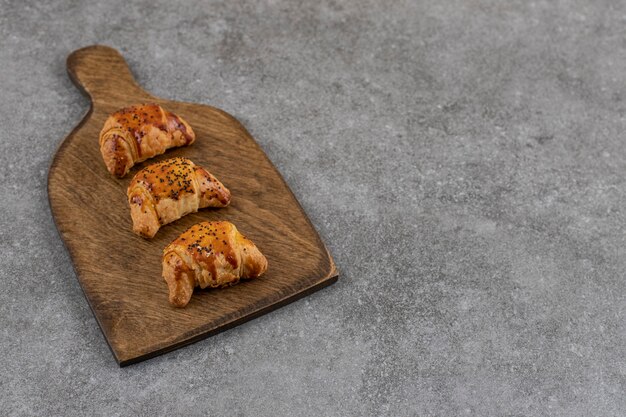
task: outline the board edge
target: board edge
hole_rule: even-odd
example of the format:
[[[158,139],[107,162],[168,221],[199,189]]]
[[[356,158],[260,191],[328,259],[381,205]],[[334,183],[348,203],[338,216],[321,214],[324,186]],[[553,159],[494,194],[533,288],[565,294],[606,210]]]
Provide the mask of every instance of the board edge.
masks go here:
[[[312,294],[333,284],[338,281],[338,271],[333,268],[328,275],[313,285],[295,293],[293,293],[278,301],[261,308],[258,310],[233,320],[208,331],[202,332],[187,339],[182,340],[163,348],[159,349],[137,356],[126,359],[116,359],[120,368],[142,362],[173,351],[211,337],[226,331],[278,309]]]

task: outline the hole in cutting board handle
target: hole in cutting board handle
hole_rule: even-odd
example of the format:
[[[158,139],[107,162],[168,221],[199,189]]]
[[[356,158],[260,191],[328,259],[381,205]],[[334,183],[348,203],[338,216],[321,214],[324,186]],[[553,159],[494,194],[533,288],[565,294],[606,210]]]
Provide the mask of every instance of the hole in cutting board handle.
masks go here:
[[[127,103],[129,97],[138,100],[148,101],[154,98],[142,89],[136,82],[125,59],[116,49],[102,45],[93,45],[76,50],[69,55],[66,62],[68,74],[74,83],[89,96],[94,104],[105,101],[109,103],[118,101],[122,104]]]

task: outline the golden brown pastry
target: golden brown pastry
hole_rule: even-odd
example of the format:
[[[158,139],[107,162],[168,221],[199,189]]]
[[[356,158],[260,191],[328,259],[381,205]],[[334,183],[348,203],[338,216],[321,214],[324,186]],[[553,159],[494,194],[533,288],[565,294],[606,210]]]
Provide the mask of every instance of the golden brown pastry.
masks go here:
[[[144,104],[124,108],[111,115],[105,122],[99,138],[100,150],[109,173],[121,178],[127,173],[134,164],[163,153],[169,148],[192,144],[195,140],[195,135],[189,124],[178,116],[165,110],[161,106],[154,104]]]
[[[134,232],[148,238],[154,237],[161,225],[169,223],[178,219],[201,208],[210,207],[226,207],[230,202],[230,192],[224,185],[205,169],[196,165],[189,158],[175,157],[150,165],[137,173],[130,182],[127,192]]]
[[[169,302],[176,307],[185,307],[191,298],[195,285],[204,288],[210,287],[214,288],[230,286],[239,282],[240,278],[256,278],[267,270],[268,263],[266,258],[253,243],[240,233],[232,223],[225,221],[205,222],[194,225],[166,247],[163,253],[163,277],[169,286]]]

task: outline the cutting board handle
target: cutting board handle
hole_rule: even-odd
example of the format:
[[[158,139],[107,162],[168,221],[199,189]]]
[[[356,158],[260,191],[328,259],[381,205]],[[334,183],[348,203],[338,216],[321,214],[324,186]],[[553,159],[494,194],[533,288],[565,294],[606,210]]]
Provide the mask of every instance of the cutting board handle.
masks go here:
[[[153,96],[143,90],[136,82],[126,61],[116,49],[102,45],[93,45],[76,50],[68,56],[66,65],[68,73],[73,82],[91,98],[93,104],[118,102],[123,105],[125,97],[134,96],[149,101]]]

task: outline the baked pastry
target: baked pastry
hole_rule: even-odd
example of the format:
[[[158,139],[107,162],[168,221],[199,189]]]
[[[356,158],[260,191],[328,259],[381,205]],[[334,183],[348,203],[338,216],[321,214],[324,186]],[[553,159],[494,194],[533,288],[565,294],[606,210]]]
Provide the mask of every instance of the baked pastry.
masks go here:
[[[127,194],[133,225],[133,231],[142,236],[150,238],[154,236],[162,225],[169,223],[178,219],[201,208],[210,207],[226,207],[230,202],[230,191],[206,169],[196,165],[188,158],[176,157],[152,164],[138,172],[131,181],[127,190]]]
[[[165,248],[162,259],[163,271],[163,276],[169,288],[169,302],[176,307],[185,307],[189,301],[196,286],[203,288],[209,287],[214,288],[230,286],[239,282],[241,278],[255,278],[266,272],[268,265],[267,260],[254,243],[241,234],[233,224],[227,221],[203,222],[193,226],[182,234]]]
[[[126,175],[134,164],[164,153],[168,148],[192,144],[195,140],[195,135],[189,124],[180,117],[167,111],[157,104],[144,104],[128,107],[120,110],[108,117],[100,134],[99,140],[100,150],[108,171],[112,174],[120,178]]]

